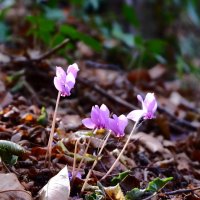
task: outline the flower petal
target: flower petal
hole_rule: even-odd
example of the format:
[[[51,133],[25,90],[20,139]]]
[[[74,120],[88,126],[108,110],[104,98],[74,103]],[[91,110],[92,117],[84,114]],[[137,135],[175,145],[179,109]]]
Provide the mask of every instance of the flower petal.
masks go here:
[[[101,128],[107,128],[108,126],[109,120],[110,112],[106,105],[104,104],[102,104],[100,108],[100,114],[99,112],[100,121],[102,122],[100,122],[103,127]]]
[[[145,110],[146,110],[145,104],[143,99],[141,95],[137,95],[137,99],[142,103],[142,109]]]
[[[70,90],[74,87],[75,83],[75,79],[72,73],[68,73],[66,77],[66,80],[65,85],[66,87],[67,85]]]
[[[94,129],[95,128],[95,124],[93,122],[90,118],[86,118],[82,120],[83,125],[90,129]]]
[[[114,114],[112,119],[111,117],[109,120],[109,127],[115,135],[117,137],[122,137],[126,134],[124,132],[126,125],[127,127],[128,121],[128,120],[125,115],[121,115],[118,117],[115,115]]]
[[[108,108],[105,104],[102,104],[100,108],[101,111],[103,112],[104,116],[109,117],[110,113],[109,109]]]
[[[147,94],[144,101],[145,106],[147,110],[147,112],[151,112],[154,113],[156,111],[157,107],[157,102],[155,98],[154,93],[147,93]]]
[[[127,118],[132,120],[136,122],[137,121],[144,115],[144,110],[134,110],[130,112],[127,116]]]
[[[91,119],[98,127],[100,124],[100,117],[99,116],[100,110],[98,105],[96,105],[92,107],[91,114]]]
[[[71,65],[70,64],[67,70],[67,74],[70,73],[72,73],[75,79],[77,75],[77,73],[79,70],[78,65],[75,63]]]
[[[61,92],[63,91],[63,86],[59,78],[58,77],[54,77],[54,84],[57,90]]]
[[[120,126],[122,130],[123,129],[124,130],[128,123],[128,120],[126,116],[124,115],[120,115],[118,118],[119,128]]]
[[[63,82],[64,82],[66,78],[66,74],[62,67],[56,67],[56,75],[60,80],[61,78]]]

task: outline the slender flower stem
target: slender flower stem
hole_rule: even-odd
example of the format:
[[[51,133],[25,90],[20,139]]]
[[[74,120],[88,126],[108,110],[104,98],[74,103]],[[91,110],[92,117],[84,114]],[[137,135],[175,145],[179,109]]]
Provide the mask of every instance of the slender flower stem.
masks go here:
[[[48,159],[48,167],[50,167],[51,158],[52,150],[52,146],[53,138],[55,127],[57,112],[60,99],[61,93],[59,90],[58,94],[56,104],[54,113],[53,118],[51,130],[48,143],[46,156],[45,157],[45,166],[47,162]]]
[[[89,146],[91,142],[92,137],[90,135],[90,137],[85,150],[82,158],[81,159],[81,160],[76,171],[74,176],[72,176],[72,184],[74,180],[74,179],[77,175],[80,170],[81,166],[85,159],[86,154],[88,150]],[[96,134],[97,130],[96,128],[93,132],[93,134]]]
[[[120,158],[124,152],[133,134],[135,133],[137,125],[139,121],[140,120],[136,121],[130,134],[123,148],[117,158],[113,164],[107,172],[101,179],[102,180],[106,178],[112,171],[118,162]]]
[[[98,159],[102,152],[108,140],[108,139],[110,136],[112,132],[111,130],[110,130],[106,138],[103,143],[101,148],[97,156],[97,158],[94,162],[91,168],[88,173],[84,183],[82,187],[81,192],[83,192],[90,177],[92,171],[96,165],[98,161]]]
[[[76,165],[77,149],[77,148],[80,138],[76,140],[74,152],[74,158],[73,162],[72,175],[72,181],[74,177],[74,173]]]

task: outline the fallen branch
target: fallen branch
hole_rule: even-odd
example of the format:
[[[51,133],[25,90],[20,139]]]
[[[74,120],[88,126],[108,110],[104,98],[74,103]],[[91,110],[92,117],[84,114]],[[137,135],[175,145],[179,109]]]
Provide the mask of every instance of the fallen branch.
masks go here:
[[[42,55],[35,59],[30,60],[32,61],[37,61],[37,62],[47,58],[54,54],[59,50],[63,48],[69,41],[69,39],[66,39],[64,40],[59,44],[52,49],[46,52]]]
[[[164,192],[165,195],[173,195],[177,194],[188,193],[193,192],[197,190],[200,190],[200,187],[196,187],[198,188],[188,189],[181,189],[168,192]]]
[[[1,66],[3,68],[7,68],[8,65],[10,65],[10,62],[15,64],[16,65],[26,65],[32,63],[39,62],[51,56],[64,47],[69,41],[69,39],[66,39],[64,40],[59,44],[53,48],[36,58],[26,58],[22,57],[13,59],[13,57],[9,63],[2,63]]]
[[[104,96],[112,101],[119,103],[119,104],[124,106],[125,107],[133,110],[134,109],[138,109],[137,107],[124,100],[119,97],[112,95],[110,95],[107,91],[103,89],[98,85],[90,82],[91,81],[84,80],[80,78],[78,78],[78,81],[82,84],[92,88],[92,89],[101,94],[104,95]]]
[[[168,192],[162,192],[164,193],[160,192],[156,192],[142,200],[149,200],[153,198],[155,196],[159,195],[159,193],[166,195],[173,195],[187,193],[191,193],[197,190],[200,190],[200,187],[196,187],[198,188],[190,189],[181,189]]]

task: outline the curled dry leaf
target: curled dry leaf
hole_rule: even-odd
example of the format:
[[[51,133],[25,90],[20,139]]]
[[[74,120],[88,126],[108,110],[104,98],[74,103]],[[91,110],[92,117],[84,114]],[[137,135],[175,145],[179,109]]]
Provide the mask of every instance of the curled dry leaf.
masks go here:
[[[11,173],[7,173],[9,174],[0,174],[0,180],[2,180],[0,186],[0,199],[5,200],[15,199],[26,200],[32,200],[31,193],[27,192],[29,191],[24,190],[24,188],[20,183],[17,178],[15,174]]]
[[[125,200],[125,197],[118,183],[116,186],[106,187],[104,187],[105,192],[108,196],[110,199],[115,200]]]
[[[132,137],[132,139],[137,140],[139,140],[149,151],[153,153],[160,152],[160,153],[164,152],[164,150],[163,146],[159,140],[152,136],[148,134],[141,132],[139,133],[138,133]]]
[[[49,182],[40,190],[39,195],[39,200],[57,200],[55,199],[63,200],[67,200],[69,199],[70,191],[70,182],[69,180],[68,169],[66,165],[59,173],[49,180]]]

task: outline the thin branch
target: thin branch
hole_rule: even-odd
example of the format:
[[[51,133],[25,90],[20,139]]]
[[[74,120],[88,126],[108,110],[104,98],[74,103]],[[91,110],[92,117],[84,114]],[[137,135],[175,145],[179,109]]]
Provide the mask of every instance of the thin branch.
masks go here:
[[[169,192],[164,192],[165,195],[173,195],[177,194],[188,193],[193,192],[197,190],[200,190],[200,187],[196,187],[198,188],[188,189],[181,189]]]
[[[197,190],[200,190],[200,187],[196,187],[198,188],[190,189],[181,189],[168,192],[163,192],[163,194],[168,195],[173,195],[185,193],[189,193],[193,192]],[[156,192],[154,193],[148,197],[147,197],[144,199],[142,200],[148,200],[155,196],[160,195],[158,194],[162,192]]]
[[[32,61],[40,61],[47,58],[48,57],[49,57],[54,54],[56,53],[54,52],[56,52],[64,47],[69,41],[69,39],[66,39],[64,40],[59,44],[52,49],[46,52],[42,55],[35,59],[32,59]]]
[[[110,95],[107,91],[103,89],[98,85],[93,83],[91,85],[91,82],[86,80],[80,79],[82,78],[77,78],[80,83],[87,86],[92,88],[94,90],[103,95],[107,98],[111,100],[112,101],[119,103],[121,105],[122,105],[127,108],[132,109],[138,109],[137,107],[132,104],[131,104],[128,102],[116,96],[112,95]]]
[[[51,56],[64,47],[69,41],[69,39],[66,39],[64,40],[59,44],[53,48],[41,55],[37,58],[23,58],[25,57],[21,58],[11,59],[11,63],[13,63],[17,65],[27,65],[27,64],[39,62]],[[8,63],[2,63],[1,66],[3,68],[7,68],[10,63],[10,62]]]

